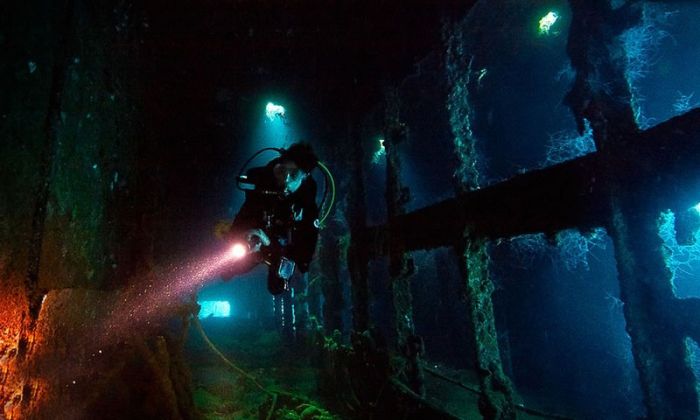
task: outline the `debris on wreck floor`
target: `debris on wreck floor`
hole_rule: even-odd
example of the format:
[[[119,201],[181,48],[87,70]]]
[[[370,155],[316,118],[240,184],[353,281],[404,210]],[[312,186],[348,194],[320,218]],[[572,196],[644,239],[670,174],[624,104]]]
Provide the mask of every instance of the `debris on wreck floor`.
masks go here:
[[[316,370],[310,366],[309,356],[298,348],[285,346],[279,333],[261,328],[256,325],[211,318],[199,321],[201,326],[214,348],[209,345],[202,336],[197,325],[192,326],[185,351],[191,365],[195,405],[204,419],[245,419],[249,418],[330,420],[343,418],[328,411],[319,401],[317,392]]]
[[[294,419],[325,420],[358,418],[347,403],[345,407],[337,401],[325,401],[319,391],[320,368],[314,366],[314,358],[319,355],[314,349],[285,344],[280,333],[243,320],[233,321],[208,317],[192,325],[185,349],[185,356],[190,365],[195,406],[204,419],[211,420],[232,419]],[[426,400],[445,411],[447,418],[464,419],[482,418],[478,406],[479,395],[478,378],[474,373],[467,370],[455,370],[440,364],[426,362],[425,370]],[[518,417],[524,419],[560,418],[564,417],[520,410]],[[201,335],[200,325],[206,337]]]

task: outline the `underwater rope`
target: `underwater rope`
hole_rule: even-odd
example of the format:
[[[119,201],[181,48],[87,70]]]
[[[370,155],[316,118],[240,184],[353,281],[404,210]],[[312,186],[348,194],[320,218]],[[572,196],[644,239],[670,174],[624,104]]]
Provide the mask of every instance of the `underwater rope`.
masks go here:
[[[294,399],[313,404],[315,402],[301,395],[293,394],[289,392],[278,390],[273,391],[266,388],[258,382],[256,378],[229,360],[214,344],[208,337],[197,316],[193,314],[192,318],[193,322],[203,339],[209,347],[226,365],[252,382],[262,391],[272,397],[272,402],[266,420],[271,420],[279,395],[283,395],[292,399]]]
[[[427,362],[421,361],[424,370],[436,377],[456,385],[466,390],[476,394],[481,395],[482,393],[479,389],[465,384],[460,381],[445,375],[427,365]],[[548,413],[527,407],[520,403],[515,403],[515,408],[529,414],[539,416],[545,418],[549,418],[563,420],[570,420],[570,418],[557,414]]]
[[[224,363],[230,367],[235,371],[248,379],[252,382],[262,391],[269,394],[274,394],[274,392],[270,391],[262,386],[257,380],[256,378],[239,367],[229,360],[213,343],[206,334],[197,316],[192,317],[194,323],[201,335],[204,340],[208,345],[213,352],[219,356]]]
[[[322,161],[318,160],[317,165],[324,175],[325,185],[323,197],[321,203],[321,207],[327,207],[326,208],[324,214],[319,219],[319,228],[322,227],[324,222],[330,213],[336,198],[336,187],[334,178],[330,170]],[[275,151],[281,156],[284,150],[284,149],[272,147],[267,147],[257,151],[246,161],[239,171],[236,181],[236,185],[239,190],[245,191],[241,186],[241,178],[251,161],[261,154],[266,151]],[[329,185],[330,185],[331,197],[330,203],[326,206],[325,203]]]
[[[322,162],[318,160],[318,167],[323,171],[326,176],[327,180],[330,181],[331,193],[331,199],[329,204],[327,207],[325,212],[319,220],[319,227],[323,226],[324,222],[330,213],[336,198],[336,188],[335,181],[330,171],[326,165]]]
[[[278,395],[279,393],[268,390],[259,383],[256,378],[233,363],[216,347],[206,334],[197,316],[192,316],[193,322],[197,328],[201,336],[208,345],[211,350],[228,366],[252,382],[262,391],[267,394],[272,396],[272,402],[266,420],[270,420],[276,406]]]
[[[272,403],[269,411],[266,420],[270,420],[276,406],[278,395],[282,394],[293,398],[310,401],[302,396],[280,391],[272,391],[266,388],[253,376],[229,360],[214,344],[209,338],[205,332],[197,316],[192,317],[193,322],[203,339],[209,347],[225,364],[250,381],[259,389],[272,397]],[[423,367],[425,371],[437,377],[457,385],[467,390],[481,395],[481,391],[464,384],[457,380],[449,377],[431,368],[423,361]],[[526,413],[552,419],[570,419],[561,415],[548,413],[526,407],[522,404],[516,402],[515,407],[520,410]],[[389,380],[396,386],[418,398],[424,402],[428,402],[411,390],[395,378]],[[383,386],[378,399],[383,391]]]
[[[281,150],[283,149],[271,147],[267,147],[259,150],[250,157],[244,164],[239,171],[236,181],[237,188],[242,191],[246,191],[240,186],[240,181],[241,177],[245,171],[252,160],[262,153],[266,151],[275,151],[281,155]]]

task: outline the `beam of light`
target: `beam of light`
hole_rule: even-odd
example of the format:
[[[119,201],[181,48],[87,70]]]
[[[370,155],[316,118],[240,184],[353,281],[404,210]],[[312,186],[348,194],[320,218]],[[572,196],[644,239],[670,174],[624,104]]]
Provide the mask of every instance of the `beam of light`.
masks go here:
[[[171,265],[151,267],[127,279],[127,286],[120,290],[86,291],[75,290],[53,291],[45,296],[48,309],[39,311],[37,332],[27,344],[32,350],[30,366],[41,366],[40,373],[32,374],[32,404],[38,408],[47,395],[54,395],[59,386],[62,393],[73,387],[81,387],[93,380],[96,372],[113,369],[111,353],[121,357],[131,351],[154,351],[149,348],[139,349],[157,342],[152,339],[162,338],[164,333],[177,332],[198,309],[195,297],[204,285],[218,277],[241,259],[231,254],[231,244],[213,249],[201,250],[201,254]],[[17,298],[27,299],[21,289],[16,296],[0,286],[0,319],[21,319],[20,311],[29,304]],[[69,312],[68,321],[56,330],[46,328],[56,321],[49,310],[67,300],[74,303],[88,302],[85,309],[75,306]],[[58,332],[66,332],[72,348],[82,350],[56,363],[56,357],[52,355],[56,343],[49,341]],[[27,373],[13,371],[0,357],[0,368],[7,379],[3,385],[9,392],[15,384],[17,376],[20,393]],[[0,329],[0,348],[13,346],[19,339],[21,323],[15,327],[6,322],[8,328]],[[218,314],[225,314],[226,306],[219,303],[216,309]],[[11,405],[5,405],[4,412],[16,409]],[[15,302],[16,308],[9,305],[8,298]],[[87,416],[75,414],[68,417],[82,418]],[[80,407],[75,407],[76,413],[83,414]],[[0,406],[0,418],[4,418],[2,408]],[[230,317],[231,308],[230,303],[227,309]]]
[[[559,19],[559,14],[553,11],[550,11],[544,16],[539,20],[539,33],[542,35],[549,35],[552,27]]]
[[[693,205],[693,209],[694,209],[698,212],[700,213],[700,203],[696,204],[694,207]]]
[[[229,301],[201,301],[199,303],[200,307],[199,318],[204,319],[210,317],[230,317],[231,311],[231,307]]]
[[[269,120],[273,121],[276,117],[283,118],[285,117],[285,109],[282,105],[277,105],[271,102],[269,102],[266,106],[266,115]]]
[[[229,245],[205,257],[192,259],[186,262],[172,266],[168,269],[151,272],[139,278],[132,280],[130,286],[123,290],[99,328],[101,338],[100,345],[107,345],[127,336],[136,329],[142,331],[159,328],[170,318],[185,311],[192,313],[196,311],[195,296],[204,285],[222,275],[222,272],[242,259],[239,247]]]

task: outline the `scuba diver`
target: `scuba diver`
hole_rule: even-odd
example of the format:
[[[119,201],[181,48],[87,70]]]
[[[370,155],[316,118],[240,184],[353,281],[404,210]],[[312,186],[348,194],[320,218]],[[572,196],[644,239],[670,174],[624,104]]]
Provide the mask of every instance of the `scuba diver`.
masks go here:
[[[245,191],[245,201],[224,235],[235,243],[243,243],[247,249],[246,255],[226,269],[223,274],[224,280],[248,272],[260,263],[269,265],[267,283],[268,291],[275,296],[289,289],[288,283],[295,270],[306,273],[314,253],[318,238],[319,224],[319,207],[316,202],[317,185],[310,173],[320,163],[309,143],[298,142],[285,149],[264,149],[252,156],[241,171],[241,174],[250,161],[264,150],[275,150],[281,155],[263,166],[252,168],[237,178],[239,188]]]

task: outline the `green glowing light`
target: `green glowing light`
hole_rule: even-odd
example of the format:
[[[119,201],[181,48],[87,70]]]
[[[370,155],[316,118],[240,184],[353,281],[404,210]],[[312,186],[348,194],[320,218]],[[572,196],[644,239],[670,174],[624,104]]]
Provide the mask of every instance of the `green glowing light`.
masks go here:
[[[379,149],[374,153],[372,161],[375,164],[379,163],[381,157],[385,155],[386,151],[384,144],[385,139],[379,139]]]
[[[485,67],[478,72],[477,84],[480,85],[482,80],[487,74],[488,71]]]
[[[198,303],[201,308],[198,317],[202,319],[210,317],[230,317],[231,309],[229,301],[203,301]]]
[[[285,109],[282,105],[277,105],[271,102],[269,102],[266,106],[266,115],[268,119],[273,120],[277,117],[284,118],[285,116]]]
[[[559,14],[553,11],[550,11],[543,17],[539,20],[539,33],[543,35],[549,35],[553,25],[556,23],[559,18]]]

